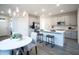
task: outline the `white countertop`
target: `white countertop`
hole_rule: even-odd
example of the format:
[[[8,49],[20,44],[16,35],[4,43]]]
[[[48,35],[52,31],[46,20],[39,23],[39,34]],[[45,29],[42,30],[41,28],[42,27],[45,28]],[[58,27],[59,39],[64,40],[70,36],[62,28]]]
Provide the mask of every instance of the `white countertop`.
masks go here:
[[[53,33],[64,33],[65,31],[64,30],[62,31],[57,30]],[[46,32],[51,32],[52,33],[54,31],[47,30],[43,30]]]
[[[11,39],[9,38],[2,41],[0,41],[0,50],[9,50],[18,48],[28,45],[30,42],[31,44],[32,39],[30,37],[26,37],[26,38],[21,39],[23,40]]]

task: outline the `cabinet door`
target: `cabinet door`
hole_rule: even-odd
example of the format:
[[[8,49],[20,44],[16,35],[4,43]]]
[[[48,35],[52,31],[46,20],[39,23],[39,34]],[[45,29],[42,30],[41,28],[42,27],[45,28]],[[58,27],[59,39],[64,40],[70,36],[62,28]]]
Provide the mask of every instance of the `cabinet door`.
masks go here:
[[[66,30],[65,35],[66,38],[77,39],[77,31],[67,31]]]
[[[77,25],[77,19],[76,14],[72,14],[71,16],[70,14],[70,24],[73,25]]]
[[[58,22],[64,22],[64,16],[58,16]]]
[[[67,38],[71,38],[71,31],[66,31],[65,34],[66,39]]]
[[[65,25],[70,25],[70,21],[71,23],[70,19],[70,15],[65,15],[64,17],[65,21]]]
[[[77,39],[77,31],[72,31],[71,36],[72,39]]]

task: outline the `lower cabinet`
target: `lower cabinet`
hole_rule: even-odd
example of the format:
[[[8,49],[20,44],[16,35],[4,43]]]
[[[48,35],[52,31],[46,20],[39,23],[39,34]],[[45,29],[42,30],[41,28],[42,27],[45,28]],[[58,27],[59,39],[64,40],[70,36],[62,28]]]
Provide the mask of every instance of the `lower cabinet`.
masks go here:
[[[65,31],[65,37],[67,38],[71,38],[71,32],[69,31]]]
[[[77,39],[77,31],[73,31],[71,34],[73,39]]]
[[[69,31],[71,30],[65,32],[65,37],[68,38],[73,39],[77,39],[77,31],[71,31],[73,30]]]

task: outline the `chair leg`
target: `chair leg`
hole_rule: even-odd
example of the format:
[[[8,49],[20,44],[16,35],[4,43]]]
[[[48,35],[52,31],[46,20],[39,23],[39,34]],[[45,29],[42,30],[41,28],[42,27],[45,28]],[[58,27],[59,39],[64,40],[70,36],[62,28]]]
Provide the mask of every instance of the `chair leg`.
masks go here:
[[[37,46],[35,46],[36,54],[37,56]]]
[[[42,43],[41,36],[40,37],[40,43]]]
[[[53,49],[53,42],[51,37],[51,46]]]
[[[27,55],[30,55],[29,51],[27,51]]]
[[[14,55],[14,51],[12,49],[12,55]]]
[[[23,46],[22,48],[20,48],[21,55],[24,55],[25,54]]]
[[[47,36],[46,38],[46,46],[47,44]]]
[[[54,39],[53,37],[51,40],[51,47],[53,48],[55,46]]]
[[[43,41],[43,35],[42,37],[42,43]]]

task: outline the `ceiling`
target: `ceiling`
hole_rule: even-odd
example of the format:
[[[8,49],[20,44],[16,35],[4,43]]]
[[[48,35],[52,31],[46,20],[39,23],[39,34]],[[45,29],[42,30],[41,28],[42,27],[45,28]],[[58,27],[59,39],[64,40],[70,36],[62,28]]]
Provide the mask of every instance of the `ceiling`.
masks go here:
[[[64,10],[63,13],[72,11],[76,11],[79,7],[79,5],[77,4],[60,4],[60,6],[56,6],[56,4],[0,4],[0,12],[3,11],[4,11],[4,14],[8,14],[8,9],[10,8],[12,12],[11,15],[16,9],[16,7],[18,7],[20,12],[18,13],[21,14],[24,12],[22,11],[26,11],[30,14],[34,14],[36,12],[38,13],[35,15],[43,15],[41,14],[48,15],[50,13],[52,13],[52,15],[59,14],[61,13],[60,10]],[[42,8],[46,10],[43,12],[41,10]]]

